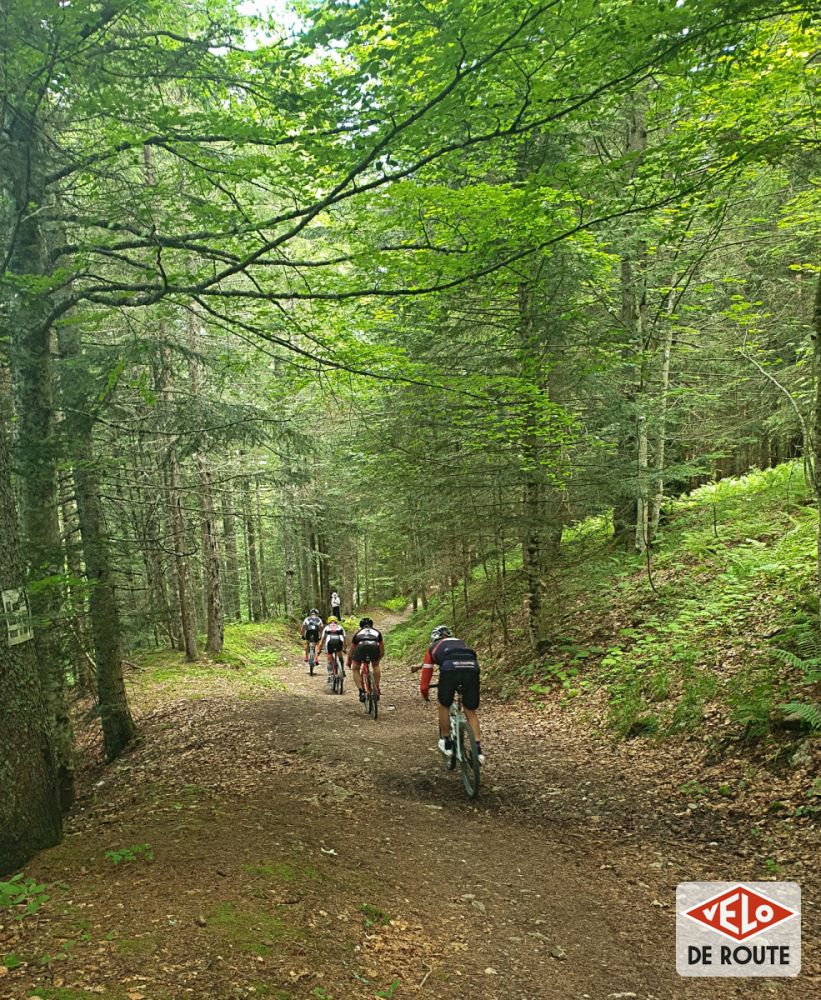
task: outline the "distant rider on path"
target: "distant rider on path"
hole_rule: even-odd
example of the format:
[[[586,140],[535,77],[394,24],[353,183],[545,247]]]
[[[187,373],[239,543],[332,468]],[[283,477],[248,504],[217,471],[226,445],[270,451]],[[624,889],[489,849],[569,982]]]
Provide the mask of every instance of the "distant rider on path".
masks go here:
[[[333,677],[334,657],[336,653],[340,652],[344,654],[347,648],[347,641],[344,629],[335,616],[331,616],[323,630],[320,642],[320,649],[327,654],[327,661],[328,683],[332,685]]]
[[[323,628],[323,621],[317,609],[312,608],[302,624],[301,635],[305,642],[305,654],[304,658],[306,663],[308,662],[309,650],[310,642],[318,642]]]

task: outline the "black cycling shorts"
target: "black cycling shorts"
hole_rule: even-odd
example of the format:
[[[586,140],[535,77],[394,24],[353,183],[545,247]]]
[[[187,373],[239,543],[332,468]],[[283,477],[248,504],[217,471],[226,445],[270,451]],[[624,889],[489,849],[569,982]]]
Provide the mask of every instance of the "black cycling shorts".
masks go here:
[[[307,628],[305,634],[305,639],[310,642],[314,642],[318,641],[320,636],[318,628]]]
[[[328,653],[332,653],[337,652],[343,649],[344,643],[342,638],[337,636],[337,637],[332,636],[327,639],[326,648]]]
[[[380,646],[376,643],[363,642],[356,645],[353,650],[351,658],[353,662],[360,663],[366,662],[375,663],[379,661],[380,657]]]
[[[456,689],[461,690],[463,707],[474,711],[478,709],[480,702],[480,670],[471,668],[457,668],[449,670],[440,671],[438,685],[438,702],[445,707],[450,707],[454,700]]]

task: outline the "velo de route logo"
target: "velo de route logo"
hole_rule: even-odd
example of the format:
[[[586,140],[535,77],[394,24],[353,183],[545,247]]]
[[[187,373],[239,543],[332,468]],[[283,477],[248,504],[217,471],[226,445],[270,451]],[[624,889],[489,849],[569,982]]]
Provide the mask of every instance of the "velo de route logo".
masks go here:
[[[752,977],[798,976],[801,966],[801,887],[795,882],[690,882],[678,884],[676,895],[676,968],[681,976]]]

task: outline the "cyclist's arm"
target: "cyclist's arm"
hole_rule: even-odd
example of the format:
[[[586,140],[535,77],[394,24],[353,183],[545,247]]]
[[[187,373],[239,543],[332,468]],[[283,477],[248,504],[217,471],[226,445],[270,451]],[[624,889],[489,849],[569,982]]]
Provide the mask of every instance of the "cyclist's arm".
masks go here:
[[[435,665],[430,648],[428,649],[421,667],[420,688],[420,692],[423,698],[427,701],[429,697],[429,690]]]

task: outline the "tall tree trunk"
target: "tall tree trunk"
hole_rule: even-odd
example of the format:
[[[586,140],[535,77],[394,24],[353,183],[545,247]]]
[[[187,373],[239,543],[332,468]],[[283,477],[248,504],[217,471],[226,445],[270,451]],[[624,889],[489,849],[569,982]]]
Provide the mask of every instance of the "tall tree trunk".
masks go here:
[[[255,531],[255,519],[251,501],[250,480],[246,478],[243,482],[243,514],[245,525],[249,596],[249,617],[252,622],[260,622],[262,615],[260,596],[260,586]]]
[[[53,746],[50,714],[44,700],[35,644],[30,635],[30,621],[26,612],[25,577],[19,540],[16,503],[12,483],[7,438],[8,410],[0,398],[0,706],[0,820],[0,876],[10,873],[24,864],[37,851],[58,844],[62,835],[61,798]],[[5,395],[4,386],[0,384],[0,395]],[[0,382],[5,380],[0,368]]]
[[[255,510],[257,525],[259,578],[261,615],[263,619],[268,619],[270,615],[268,592],[268,576],[266,562],[265,532],[264,534],[259,478],[255,479]]]
[[[87,439],[76,444],[74,473],[86,573],[90,585],[89,608],[97,671],[96,675],[98,698],[106,758],[111,761],[118,756],[133,737],[135,730],[127,699],[123,671],[120,620],[110,551],[89,435]]]
[[[200,451],[196,456],[196,460],[199,478],[202,522],[202,544],[204,571],[206,583],[206,650],[213,655],[218,655],[222,651],[224,639],[224,626],[220,574],[220,556],[217,535],[216,515],[214,507],[210,463],[208,457]]]
[[[233,499],[230,495],[227,497],[223,496],[222,503],[222,517],[225,558],[225,581],[226,613],[229,620],[234,621],[241,620],[239,567],[236,536],[235,518],[232,508]]]
[[[89,612],[96,667],[96,685],[106,758],[111,761],[118,756],[133,737],[135,729],[128,704],[123,672],[120,619],[110,547],[102,506],[96,465],[93,452],[93,420],[76,365],[81,353],[79,334],[75,326],[64,326],[59,337],[63,360],[61,387],[66,413],[64,424],[68,435],[86,575],[89,585]]]
[[[208,441],[200,441],[200,446],[195,456],[195,462],[198,474],[201,521],[201,542],[205,597],[206,650],[214,656],[222,652],[224,638],[224,624],[222,603],[221,566],[213,492],[210,460],[207,451]],[[189,360],[189,371],[192,395],[197,400],[201,393],[201,378],[200,363],[195,353],[197,349],[197,316],[192,307],[187,313],[189,346],[192,353]]]
[[[653,468],[653,494],[651,498],[650,521],[650,542],[654,538],[658,529],[664,493],[664,468],[666,448],[667,421],[671,360],[673,341],[673,328],[669,318],[673,305],[672,290],[668,304],[668,321],[665,325],[665,329],[662,350],[658,404],[656,439]]]
[[[821,628],[821,274],[818,275],[814,303],[813,330],[814,407],[813,450],[813,479],[818,509],[817,575],[817,595],[819,599],[819,624]]]
[[[60,579],[64,560],[59,529],[57,471],[58,448],[53,397],[52,333],[48,323],[49,298],[18,289],[8,303],[15,397],[17,467],[20,471],[20,507],[24,552],[30,567],[30,582],[35,585],[31,592],[31,608],[36,626],[35,650],[44,696],[51,717],[61,803],[66,810],[74,800],[73,734],[69,712],[60,616],[63,588],[54,581]],[[41,278],[49,274],[47,240],[41,221],[45,198],[43,175],[46,159],[38,126],[21,108],[10,114],[7,146],[2,158],[0,190],[9,193],[17,225],[8,256],[10,272],[24,279]]]
[[[168,466],[169,508],[172,533],[174,560],[181,626],[186,659],[190,662],[197,661],[199,654],[196,633],[196,619],[192,598],[188,556],[188,547],[187,526],[180,488],[180,471],[176,448],[176,444],[172,442],[168,452]]]
[[[66,561],[65,565],[70,581],[67,587],[68,618],[66,624],[70,632],[70,642],[71,656],[77,688],[84,696],[96,699],[96,665],[88,653],[90,644],[86,632],[86,598],[83,580],[82,546],[73,477],[66,475],[61,477],[60,484],[62,525]]]
[[[638,364],[641,376],[626,392],[626,400],[631,411],[628,418],[632,426],[619,443],[616,495],[614,505],[614,534],[617,541],[626,547],[636,547],[643,551],[647,536],[647,427],[644,397],[646,364],[643,358],[646,324],[646,279],[647,249],[645,241],[638,236],[625,250],[621,265],[621,321],[627,346],[624,351],[625,364],[632,366]],[[641,91],[630,96],[626,111],[625,150],[628,158],[625,182],[632,182],[644,159],[647,147],[646,96]]]

